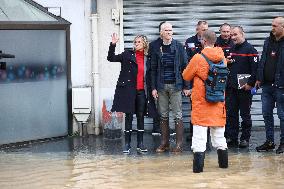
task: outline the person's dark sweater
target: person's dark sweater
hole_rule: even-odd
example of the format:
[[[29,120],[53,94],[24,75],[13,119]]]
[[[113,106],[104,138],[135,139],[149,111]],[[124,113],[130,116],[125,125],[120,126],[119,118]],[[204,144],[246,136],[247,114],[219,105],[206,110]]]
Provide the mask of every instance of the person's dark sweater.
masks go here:
[[[161,60],[164,65],[164,83],[167,84],[174,84],[175,82],[175,78],[174,63],[175,53],[171,51],[170,45],[162,45],[162,60]]]
[[[273,84],[275,80],[275,75],[277,67],[277,62],[279,55],[280,45],[283,41],[284,43],[284,37],[277,41],[276,40],[274,35],[271,35],[269,39],[269,41],[267,51],[267,59],[264,66],[264,84]]]
[[[229,56],[231,47],[234,45],[231,39],[226,40],[221,37],[220,35],[217,39],[216,44],[215,42],[215,46],[220,47],[222,48],[224,53],[225,57]]]
[[[196,35],[192,36],[186,40],[185,45],[186,51],[188,58],[188,63],[194,55],[201,52],[202,49],[202,45],[200,40],[197,35],[196,33]]]

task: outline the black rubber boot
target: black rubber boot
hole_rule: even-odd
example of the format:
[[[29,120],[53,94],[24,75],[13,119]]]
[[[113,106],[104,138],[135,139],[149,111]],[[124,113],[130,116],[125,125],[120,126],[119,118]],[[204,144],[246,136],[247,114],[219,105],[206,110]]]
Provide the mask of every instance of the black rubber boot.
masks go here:
[[[221,168],[228,168],[228,153],[227,149],[225,150],[218,149],[217,151],[218,157],[218,161],[220,169]]]
[[[194,173],[198,173],[203,172],[204,163],[205,153],[206,152],[196,152],[194,153],[193,166],[193,171]]]
[[[131,131],[130,130],[126,130],[125,133],[125,146],[123,150],[124,155],[125,154],[129,154],[130,153],[131,145],[130,147],[131,139]]]

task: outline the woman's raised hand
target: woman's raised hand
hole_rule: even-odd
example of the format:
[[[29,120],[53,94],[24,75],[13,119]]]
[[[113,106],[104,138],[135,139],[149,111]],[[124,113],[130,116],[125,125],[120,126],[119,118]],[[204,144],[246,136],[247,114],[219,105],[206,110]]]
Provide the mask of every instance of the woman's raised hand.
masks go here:
[[[112,44],[116,44],[118,42],[119,38],[117,33],[113,33],[111,37],[112,37]]]

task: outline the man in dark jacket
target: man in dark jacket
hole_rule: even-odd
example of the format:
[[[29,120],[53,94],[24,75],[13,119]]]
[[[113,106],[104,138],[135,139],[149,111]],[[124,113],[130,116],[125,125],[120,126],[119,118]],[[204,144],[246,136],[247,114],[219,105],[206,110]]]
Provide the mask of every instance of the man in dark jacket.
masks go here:
[[[201,52],[202,48],[201,39],[201,37],[204,32],[204,31],[208,30],[208,25],[207,21],[201,20],[197,22],[196,29],[196,35],[192,36],[187,39],[185,43],[185,47],[187,55],[188,61],[189,62],[194,55]],[[189,130],[189,134],[186,138],[186,142],[187,140],[188,142],[192,140],[193,130],[193,126],[190,120]],[[209,129],[208,131],[208,138],[209,136]],[[191,82],[191,88],[193,84]],[[190,103],[191,105],[191,101],[190,99]],[[210,141],[209,139],[208,141]]]
[[[256,72],[258,60],[258,54],[255,48],[251,44],[246,41],[242,27],[238,26],[233,28],[232,29],[232,34],[231,38],[234,44],[234,45],[231,49],[231,61],[228,65],[230,72],[228,77],[226,93],[226,103],[227,115],[226,132],[227,142],[229,147],[236,147],[245,148],[249,146],[249,141],[251,134],[252,121],[250,112],[251,108],[252,100],[252,95],[250,90],[254,87],[256,78]],[[247,82],[243,86],[239,86],[238,77],[239,74],[248,74],[249,77]],[[238,141],[239,127],[239,112],[242,119],[241,127],[242,129],[242,133],[240,139],[240,145]]]
[[[264,144],[256,147],[257,152],[263,151],[267,151],[275,149],[274,138],[274,123],[273,110],[276,104],[278,117],[280,120],[280,128],[281,132],[280,137],[280,144],[275,153],[279,154],[284,152],[284,17],[278,17],[273,20],[272,25],[272,30],[269,37],[265,40],[262,53],[261,60],[258,67],[257,72],[257,79],[256,86],[262,86],[262,112],[265,124],[266,134],[266,140]]]
[[[200,22],[199,20],[196,26],[196,35],[190,37],[186,40],[185,44],[186,52],[188,57],[188,61],[196,54],[201,52],[202,48],[201,40],[201,36],[204,31],[208,30],[208,25],[207,21],[205,21],[201,20]]]
[[[160,47],[162,43],[162,40],[160,36],[156,39],[157,40],[152,41],[149,45],[146,67],[147,68],[146,77],[147,92],[148,104],[148,111],[153,111],[148,113],[151,114],[152,114],[153,117],[153,124],[152,135],[160,135],[161,131],[160,130],[160,120],[159,116],[158,111],[156,108],[156,104],[155,100],[152,95],[151,84],[151,57],[152,53]],[[159,34],[161,31],[161,25],[166,22],[164,21],[162,21],[159,25]]]
[[[158,104],[160,116],[160,126],[162,133],[162,138],[161,145],[157,148],[156,152],[164,152],[169,150],[169,117],[170,105],[172,111],[175,122],[176,138],[176,146],[173,150],[173,152],[181,152],[182,150],[183,131],[182,110],[182,96],[181,94],[183,89],[184,94],[188,96],[189,92],[188,87],[183,79],[181,74],[187,63],[187,58],[182,44],[172,38],[173,31],[171,23],[166,22],[161,25],[161,33],[162,43],[159,48],[154,50],[151,57],[151,78],[152,96],[158,100]]]
[[[225,23],[221,25],[219,31],[220,31],[220,35],[217,39],[215,46],[220,47],[222,48],[228,65],[229,64],[230,64],[232,60],[230,54],[231,48],[232,48],[234,44],[231,38],[231,28],[230,24],[226,23]],[[227,132],[225,132],[225,136],[227,139]],[[227,98],[227,95],[226,96]]]
[[[225,23],[221,25],[219,31],[220,31],[220,35],[217,39],[216,44],[215,42],[215,46],[220,47],[222,48],[225,56],[227,58],[228,55],[229,57],[231,47],[233,46],[233,41],[231,39],[231,28],[230,24],[226,23]]]

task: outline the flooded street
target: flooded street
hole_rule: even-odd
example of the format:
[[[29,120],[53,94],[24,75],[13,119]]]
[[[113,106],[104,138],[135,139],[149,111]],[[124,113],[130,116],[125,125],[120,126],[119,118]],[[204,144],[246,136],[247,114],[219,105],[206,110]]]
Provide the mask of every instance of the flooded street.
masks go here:
[[[72,188],[101,188],[113,188],[117,189],[122,188],[133,188],[137,189],[152,188],[242,188],[259,188],[263,189],[267,188],[284,188],[284,154],[276,155],[275,152],[261,153],[257,153],[254,149],[257,143],[262,141],[253,136],[249,149],[242,150],[238,149],[229,149],[229,169],[219,169],[216,150],[211,150],[206,153],[204,172],[200,174],[192,174],[192,162],[193,156],[189,147],[189,143],[185,142],[185,151],[180,155],[176,155],[171,153],[157,154],[154,151],[156,145],[159,145],[159,137],[152,137],[149,133],[145,137],[149,151],[148,155],[138,155],[134,147],[131,154],[127,156],[121,153],[121,149],[123,144],[122,140],[106,140],[101,137],[73,138],[65,138],[52,141],[24,146],[15,148],[3,149],[0,152],[0,189],[37,188],[51,189]],[[133,146],[135,146],[136,136],[133,136]],[[259,137],[259,133],[253,133]]]

